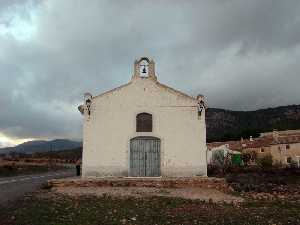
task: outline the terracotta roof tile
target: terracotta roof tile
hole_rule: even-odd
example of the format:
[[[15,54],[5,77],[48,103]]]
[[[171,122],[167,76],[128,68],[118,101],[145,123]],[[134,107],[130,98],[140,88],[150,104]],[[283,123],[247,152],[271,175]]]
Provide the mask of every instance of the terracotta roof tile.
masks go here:
[[[253,148],[266,147],[272,145],[274,141],[272,137],[264,137],[262,138],[254,138],[253,141],[247,140],[245,140],[241,143],[243,143],[243,148]]]
[[[300,135],[293,135],[289,136],[279,136],[277,142],[279,144],[285,144],[296,143],[300,143]]]
[[[221,146],[222,145],[226,145],[226,143],[229,147],[228,148],[232,150],[241,150],[242,148],[241,142],[239,141],[229,141],[225,142],[217,142],[207,143],[208,148],[210,149]]]

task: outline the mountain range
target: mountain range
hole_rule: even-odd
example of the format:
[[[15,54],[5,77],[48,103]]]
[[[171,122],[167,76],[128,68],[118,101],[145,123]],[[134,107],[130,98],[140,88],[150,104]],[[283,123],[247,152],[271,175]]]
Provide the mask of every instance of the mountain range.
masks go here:
[[[207,138],[208,142],[216,141],[237,140],[242,137],[247,138],[250,136],[257,137],[260,133],[275,130],[300,129],[300,105],[291,105],[289,106],[279,106],[281,107],[263,109],[252,111],[236,111],[214,108],[208,108],[206,114]],[[78,148],[82,147],[82,142],[63,139],[55,139],[57,140],[47,141],[41,140],[25,142],[25,143],[18,145],[14,147],[0,148],[0,155],[8,152],[27,153],[57,151]]]
[[[41,140],[37,140],[25,142],[21,144],[14,147],[12,147],[0,148],[0,154],[5,154],[9,152],[11,152],[29,154],[37,152],[44,152],[57,151],[73,149],[77,148],[82,147],[82,142],[78,141],[74,141],[65,139],[57,139],[49,141]]]

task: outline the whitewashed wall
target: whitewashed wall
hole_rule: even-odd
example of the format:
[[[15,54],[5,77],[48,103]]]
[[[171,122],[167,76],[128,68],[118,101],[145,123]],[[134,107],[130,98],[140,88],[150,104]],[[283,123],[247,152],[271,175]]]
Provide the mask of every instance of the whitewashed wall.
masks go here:
[[[134,77],[128,84],[114,90],[92,98],[91,114],[89,117],[85,111],[84,120],[83,161],[83,176],[128,176],[129,172],[129,147],[130,139],[139,136],[154,136],[161,139],[161,172],[162,176],[187,176],[202,175],[206,176],[207,172],[206,159],[206,139],[205,112],[199,119],[197,111],[197,100],[175,91],[160,84],[154,79],[150,78]],[[136,133],[136,115],[142,112],[152,113],[153,119],[153,132],[149,133]]]

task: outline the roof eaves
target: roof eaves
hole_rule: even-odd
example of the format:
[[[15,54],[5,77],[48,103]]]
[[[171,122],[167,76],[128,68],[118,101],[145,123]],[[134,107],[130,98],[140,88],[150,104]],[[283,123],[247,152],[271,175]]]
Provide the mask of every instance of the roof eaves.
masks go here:
[[[121,89],[131,84],[131,82],[129,82],[127,83],[122,85],[115,88],[102,93],[96,96],[93,96],[93,100],[95,98],[101,97],[105,95]]]
[[[191,96],[180,91],[170,87],[157,81],[155,82],[161,87],[171,91],[182,96],[193,100],[197,100],[195,97]]]

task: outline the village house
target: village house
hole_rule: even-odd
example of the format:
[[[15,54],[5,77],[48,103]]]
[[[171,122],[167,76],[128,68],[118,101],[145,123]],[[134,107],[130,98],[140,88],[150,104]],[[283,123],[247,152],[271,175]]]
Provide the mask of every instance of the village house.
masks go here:
[[[251,156],[256,156],[252,158],[252,162],[255,163],[255,158],[262,158],[268,155],[272,155],[273,163],[276,164],[289,165],[294,164],[300,167],[300,130],[295,130],[277,131],[275,130],[272,132],[261,133],[258,138],[241,139],[240,141],[216,142],[212,143],[208,143],[208,152],[215,148],[222,145],[226,145],[229,149],[239,151],[243,153],[249,153]]]
[[[203,96],[192,97],[158,82],[155,70],[155,64],[153,60],[144,57],[135,61],[133,74],[131,80],[126,84],[96,96],[87,93],[84,97],[84,104],[78,107],[84,117],[83,132],[83,148],[82,173],[83,177],[94,176],[113,176],[156,177],[163,176],[176,177],[207,176],[206,151],[205,105]]]
[[[275,162],[279,162],[284,164],[288,164],[295,163],[299,166],[300,166],[300,130],[287,130],[285,131],[275,131],[261,134],[261,138],[268,139],[273,139],[273,143],[270,146],[270,151],[272,156],[275,161]],[[264,149],[260,149],[260,153],[264,151]]]

